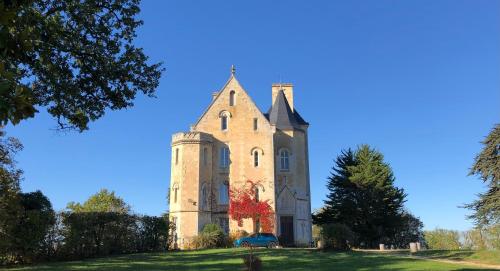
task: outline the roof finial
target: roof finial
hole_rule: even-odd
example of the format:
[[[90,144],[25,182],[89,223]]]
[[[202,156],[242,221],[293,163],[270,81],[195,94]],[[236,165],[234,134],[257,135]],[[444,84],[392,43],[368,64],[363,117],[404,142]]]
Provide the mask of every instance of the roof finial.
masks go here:
[[[231,74],[234,75],[236,70],[235,66],[233,65],[231,65]]]

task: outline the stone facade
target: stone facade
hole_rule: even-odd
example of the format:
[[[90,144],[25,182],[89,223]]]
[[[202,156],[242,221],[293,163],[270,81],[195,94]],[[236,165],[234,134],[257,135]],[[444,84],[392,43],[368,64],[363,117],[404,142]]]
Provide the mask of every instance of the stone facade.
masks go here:
[[[241,187],[247,180],[260,181],[259,198],[263,200],[269,200],[275,211],[275,226],[274,233],[291,245],[307,245],[312,241],[311,228],[311,212],[307,130],[308,125],[293,107],[293,86],[289,84],[272,84],[272,105],[270,111],[265,114],[261,112],[234,76],[234,69],[228,81],[221,90],[213,94],[212,102],[189,132],[176,133],[172,137],[172,153],[169,212],[170,220],[176,223],[174,239],[178,247],[185,248],[192,237],[197,235],[206,223],[217,223],[227,232],[238,230],[253,231],[253,223],[249,220],[244,221],[243,226],[239,228],[235,221],[230,220],[227,213],[229,202],[228,187]]]

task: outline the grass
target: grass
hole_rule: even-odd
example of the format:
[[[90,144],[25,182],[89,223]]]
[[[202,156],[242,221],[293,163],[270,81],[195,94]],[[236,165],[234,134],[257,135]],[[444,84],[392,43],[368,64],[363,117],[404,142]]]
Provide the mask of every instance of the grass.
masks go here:
[[[414,255],[419,256],[435,259],[444,259],[451,260],[466,261],[487,264],[491,264],[500,265],[500,251],[489,251],[457,250],[428,250],[424,251],[420,251]]]
[[[368,253],[355,251],[351,252],[325,252],[303,249],[259,249],[254,252],[262,258],[264,270],[285,270],[289,271],[310,270],[318,271],[325,270],[434,270],[479,270],[478,268],[459,264],[451,264],[425,260],[405,258],[397,255]],[[16,267],[4,269],[9,271],[20,270],[47,271],[65,271],[76,270],[80,271],[99,270],[107,271],[158,270],[203,270],[207,271],[242,270],[242,261],[241,256],[248,252],[243,249],[213,249],[210,250],[157,253],[125,255],[112,257],[69,262],[51,263],[32,266]]]

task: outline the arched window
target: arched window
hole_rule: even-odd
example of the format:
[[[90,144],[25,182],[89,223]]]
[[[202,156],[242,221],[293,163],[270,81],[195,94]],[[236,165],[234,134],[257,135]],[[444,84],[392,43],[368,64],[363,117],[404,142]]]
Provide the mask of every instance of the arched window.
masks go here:
[[[283,171],[288,171],[290,169],[289,164],[289,152],[286,150],[281,150],[280,153],[280,169]]]
[[[253,154],[254,158],[254,167],[258,167],[259,165],[259,154],[257,150],[255,151],[254,152],[254,156]]]
[[[221,130],[225,131],[226,130],[227,130],[228,125],[227,116],[222,116],[221,119]]]
[[[219,113],[219,117],[221,121],[221,130],[224,131],[228,130],[229,120],[232,117],[230,112],[224,110]]]
[[[235,92],[233,89],[231,92],[230,90],[229,100],[229,104],[230,106],[234,106],[235,104]]]

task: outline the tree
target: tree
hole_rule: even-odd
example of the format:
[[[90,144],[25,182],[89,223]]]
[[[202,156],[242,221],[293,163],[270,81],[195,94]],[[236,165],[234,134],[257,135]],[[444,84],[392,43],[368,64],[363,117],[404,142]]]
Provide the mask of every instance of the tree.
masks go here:
[[[403,222],[402,213],[406,195],[403,190],[394,186],[395,179],[391,168],[384,160],[382,154],[366,145],[362,145],[354,152],[349,149],[341,152],[332,169],[331,175],[328,179],[327,187],[329,191],[325,205],[319,214],[314,215],[314,223],[319,224],[337,223],[347,225],[358,237],[359,245],[366,247],[377,247],[379,243],[390,242],[395,235],[400,231]]]
[[[4,256],[11,252],[13,237],[12,233],[15,229],[18,218],[21,211],[21,207],[19,203],[20,183],[22,175],[22,170],[16,168],[16,163],[13,156],[23,148],[22,144],[16,139],[11,137],[7,138],[5,132],[0,127],[0,263],[8,261]]]
[[[450,250],[457,250],[461,248],[460,237],[458,231],[449,230],[443,229],[437,229],[430,231],[424,231],[424,235],[427,246],[431,249]]]
[[[108,109],[117,110],[132,106],[136,93],[141,92],[153,98],[163,69],[160,63],[148,64],[148,58],[143,52],[142,48],[136,48],[133,42],[136,35],[136,30],[143,22],[135,17],[140,11],[139,4],[140,0],[71,0],[67,1],[49,0],[10,0],[0,1],[0,125],[9,123],[16,124],[22,120],[33,117],[40,107],[46,107],[49,113],[56,118],[59,128],[75,128],[80,131],[86,130],[90,121],[96,120],[103,116]]]
[[[274,225],[273,221],[274,213],[268,199],[263,201],[259,199],[258,190],[260,183],[249,180],[240,188],[231,187],[230,192],[229,216],[238,223],[239,228],[243,226],[243,219],[252,219],[254,232],[258,231],[259,224],[263,232],[269,233],[273,231]]]
[[[129,205],[120,197],[116,196],[114,192],[110,192],[106,189],[101,189],[99,192],[93,195],[82,204],[72,202],[68,203],[67,208],[72,212],[80,213],[85,212],[102,212],[125,213],[129,213],[131,209]]]
[[[395,234],[390,239],[391,244],[392,244],[399,248],[408,248],[410,242],[419,242],[423,244],[425,242],[423,228],[424,226],[421,220],[417,217],[416,217],[408,211],[404,211],[401,215],[401,224],[396,230]]]
[[[16,262],[34,262],[38,257],[42,257],[45,251],[44,244],[45,239],[49,230],[55,224],[55,213],[49,200],[40,190],[35,192],[27,193],[22,193],[19,195],[21,208],[21,212],[18,214],[14,229],[10,232],[12,245],[11,248],[11,252],[14,256]]]
[[[496,124],[493,129],[483,142],[484,147],[480,154],[475,159],[475,161],[469,175],[478,175],[480,178],[488,187],[486,192],[479,194],[479,198],[472,203],[465,206],[467,208],[473,210],[473,214],[468,217],[474,220],[479,227],[491,225],[495,225],[500,223],[500,124]]]

